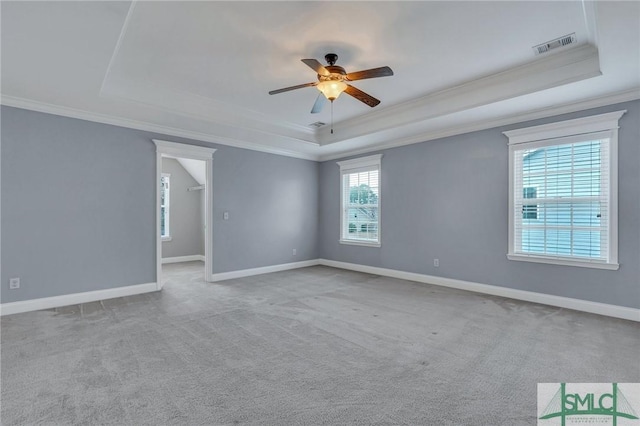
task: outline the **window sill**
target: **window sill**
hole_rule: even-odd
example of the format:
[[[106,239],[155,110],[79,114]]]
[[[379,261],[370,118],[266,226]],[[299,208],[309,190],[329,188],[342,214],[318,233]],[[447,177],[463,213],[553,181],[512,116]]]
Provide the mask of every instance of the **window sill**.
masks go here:
[[[381,247],[381,244],[378,242],[372,242],[361,240],[350,240],[340,239],[339,242],[340,244],[353,245],[359,246],[374,247]]]
[[[619,270],[619,264],[617,263],[590,262],[570,259],[565,259],[551,258],[540,256],[513,254],[507,254],[507,258],[510,260],[530,262],[558,265],[569,266],[584,267],[589,268],[611,270]]]
[[[162,242],[165,242],[172,241],[172,237],[170,236],[162,236],[161,238]]]

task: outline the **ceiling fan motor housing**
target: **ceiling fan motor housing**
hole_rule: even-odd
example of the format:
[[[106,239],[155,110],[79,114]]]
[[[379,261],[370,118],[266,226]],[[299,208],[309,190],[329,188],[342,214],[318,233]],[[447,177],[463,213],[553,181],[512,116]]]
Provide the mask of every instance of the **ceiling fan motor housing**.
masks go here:
[[[339,66],[334,65],[330,65],[325,67],[329,74],[330,75],[322,75],[318,74],[318,81],[336,80],[340,80],[340,81],[344,80],[347,73],[344,68]]]

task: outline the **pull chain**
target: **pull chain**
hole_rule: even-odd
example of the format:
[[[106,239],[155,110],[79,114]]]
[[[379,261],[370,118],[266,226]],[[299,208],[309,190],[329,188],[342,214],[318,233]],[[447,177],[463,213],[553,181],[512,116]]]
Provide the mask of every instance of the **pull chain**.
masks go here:
[[[331,134],[335,133],[334,132],[333,127],[333,100],[331,100]]]

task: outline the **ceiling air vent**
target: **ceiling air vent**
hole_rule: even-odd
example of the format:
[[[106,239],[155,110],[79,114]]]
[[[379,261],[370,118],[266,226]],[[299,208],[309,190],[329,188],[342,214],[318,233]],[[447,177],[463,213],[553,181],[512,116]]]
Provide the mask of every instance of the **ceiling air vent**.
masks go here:
[[[554,49],[576,43],[576,37],[575,33],[572,33],[547,42],[533,47],[533,49],[536,55],[542,54]]]
[[[309,124],[309,127],[315,128],[319,128],[325,125],[326,125],[326,123],[319,121]]]

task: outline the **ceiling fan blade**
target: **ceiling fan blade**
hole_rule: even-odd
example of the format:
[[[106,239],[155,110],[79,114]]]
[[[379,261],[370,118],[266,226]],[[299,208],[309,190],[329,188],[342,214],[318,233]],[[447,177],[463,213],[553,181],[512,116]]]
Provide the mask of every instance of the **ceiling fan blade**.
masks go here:
[[[318,61],[314,59],[302,59],[301,61],[314,70],[318,74],[323,76],[327,76],[330,74],[328,70]]]
[[[311,113],[320,113],[323,108],[327,100],[323,93],[319,93],[317,98],[311,110]]]
[[[298,85],[284,88],[275,90],[269,92],[270,95],[278,94],[280,93],[298,89],[306,87],[316,86],[318,82],[313,82],[311,83],[302,84]]]
[[[347,84],[347,87],[344,92],[371,107],[374,107],[380,103],[380,100],[379,100],[364,92],[352,86]]]
[[[382,67],[349,73],[346,75],[346,79],[352,81],[373,78],[388,76],[393,76],[393,71],[387,66]]]

